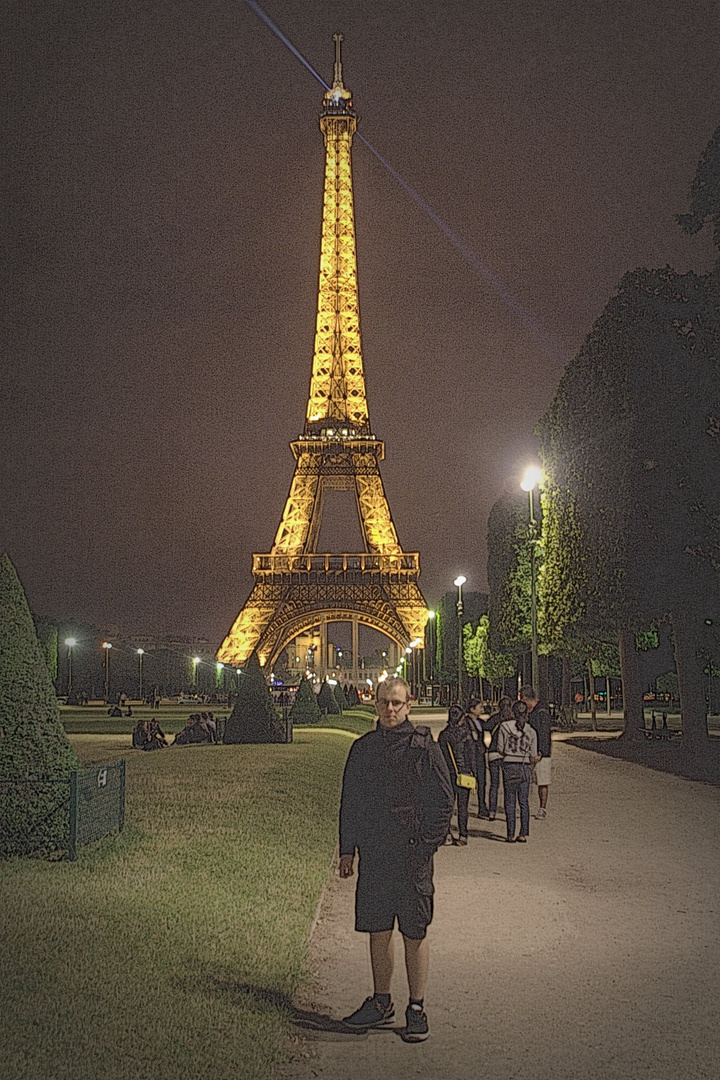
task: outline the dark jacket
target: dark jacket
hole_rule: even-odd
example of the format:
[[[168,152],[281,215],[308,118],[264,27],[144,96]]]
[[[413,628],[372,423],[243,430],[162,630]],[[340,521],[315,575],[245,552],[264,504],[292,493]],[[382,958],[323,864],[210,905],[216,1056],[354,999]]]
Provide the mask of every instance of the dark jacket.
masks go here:
[[[454,791],[442,753],[427,727],[416,728],[408,720],[388,730],[380,726],[358,739],[351,747],[344,773],[340,813],[340,855],[398,853],[415,848],[429,855],[443,842],[447,834],[454,801]]]
[[[503,720],[500,711],[490,716],[488,720],[483,722],[483,729],[491,732],[491,740],[488,749],[488,754],[496,754],[498,751],[498,740],[500,727]]]
[[[448,747],[451,746],[458,772],[476,776],[476,744],[467,722],[461,725],[449,721],[438,737],[438,743],[445,756],[451,779],[454,781],[456,775]]]
[[[528,721],[537,733],[538,752],[543,758],[551,756],[552,743],[551,740],[551,718],[547,706],[542,702],[538,702],[535,706],[532,711],[528,713]]]

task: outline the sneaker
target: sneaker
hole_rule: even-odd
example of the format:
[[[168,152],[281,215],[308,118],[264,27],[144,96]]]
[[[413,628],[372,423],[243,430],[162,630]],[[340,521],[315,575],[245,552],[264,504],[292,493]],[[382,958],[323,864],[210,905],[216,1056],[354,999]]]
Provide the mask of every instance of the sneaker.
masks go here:
[[[394,1007],[392,1001],[386,1010],[373,995],[367,998],[361,1007],[347,1017],[343,1018],[342,1023],[349,1027],[360,1030],[389,1026],[394,1022],[395,1016]]]
[[[538,819],[544,819],[547,815],[547,811],[545,807],[540,807],[537,812],[536,817]]]
[[[403,1040],[407,1042],[417,1042],[426,1040],[429,1035],[429,1031],[427,1017],[424,1009],[411,1006],[406,1009],[406,1026],[402,1034]]]

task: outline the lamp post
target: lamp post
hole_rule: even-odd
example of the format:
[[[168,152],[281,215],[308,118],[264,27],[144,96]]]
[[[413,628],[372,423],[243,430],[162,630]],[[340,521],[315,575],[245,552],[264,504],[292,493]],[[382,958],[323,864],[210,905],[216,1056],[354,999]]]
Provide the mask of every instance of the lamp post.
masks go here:
[[[462,630],[463,601],[462,598],[462,586],[467,580],[464,576],[460,575],[455,579],[454,584],[458,589],[457,608],[458,636],[458,671],[457,694],[457,701],[460,705],[462,698],[462,665],[463,653]]]
[[[65,639],[65,643],[67,647],[67,664],[68,668],[67,687],[67,698],[69,699],[72,692],[72,666],[73,648],[77,643],[75,638],[70,637]]]
[[[109,657],[112,644],[106,641],[102,643],[102,647],[105,651],[105,703],[107,704],[109,700]]]
[[[139,663],[139,700],[142,701],[143,699],[143,693],[142,689],[143,679],[143,662],[144,650],[138,647],[137,652]]]
[[[431,610],[428,613],[428,621],[426,625],[425,639],[423,653],[422,669],[423,683],[427,682],[428,676],[428,671],[427,654],[429,649],[434,648],[433,637],[433,630],[434,626],[435,612]],[[432,680],[432,662],[430,665],[430,676]]]
[[[522,490],[527,491],[529,495],[529,517],[528,540],[530,551],[531,594],[531,681],[536,693],[539,693],[538,678],[537,605],[536,565],[537,523],[535,516],[534,499],[533,493],[536,486],[540,483],[542,475],[539,469],[535,467],[529,467],[526,471],[520,486]]]
[[[192,661],[193,665],[193,671],[192,678],[193,686],[197,687],[197,675],[198,665],[200,662],[200,657],[195,656]]]

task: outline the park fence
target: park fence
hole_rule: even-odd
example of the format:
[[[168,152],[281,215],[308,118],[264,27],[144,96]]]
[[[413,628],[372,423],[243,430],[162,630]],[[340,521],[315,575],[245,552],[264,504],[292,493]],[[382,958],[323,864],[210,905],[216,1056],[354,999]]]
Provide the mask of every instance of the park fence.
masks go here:
[[[126,773],[125,759],[106,765],[89,766],[73,772],[65,780],[36,780],[0,782],[0,858],[15,855],[45,855],[55,857],[63,854],[75,861],[79,849],[111,833],[121,831],[124,825]]]

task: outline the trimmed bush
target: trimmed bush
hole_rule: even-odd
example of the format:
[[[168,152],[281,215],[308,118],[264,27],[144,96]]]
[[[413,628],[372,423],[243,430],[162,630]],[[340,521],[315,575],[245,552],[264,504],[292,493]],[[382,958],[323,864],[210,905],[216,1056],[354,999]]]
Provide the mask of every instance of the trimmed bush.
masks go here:
[[[278,717],[271,693],[265,679],[256,654],[253,653],[244,668],[236,701],[225,728],[223,743],[273,743],[286,741],[284,721]]]
[[[360,704],[360,698],[356,687],[352,684],[347,684],[344,688],[344,694],[346,705],[346,707],[351,708],[355,707]]]
[[[343,689],[339,683],[333,688],[333,694],[337,704],[340,715],[342,715],[343,711],[347,706]]]
[[[336,700],[333,689],[326,680],[322,685],[318,698],[318,705],[321,710],[328,714],[339,714],[341,710]]]
[[[61,721],[55,691],[22,586],[8,555],[2,555],[0,566],[0,855],[50,851],[62,846],[67,832],[66,790],[64,783],[80,764],[67,738]]]
[[[317,698],[307,677],[303,676],[299,684],[295,699],[290,714],[293,724],[316,724],[322,719],[322,714],[318,704]]]

